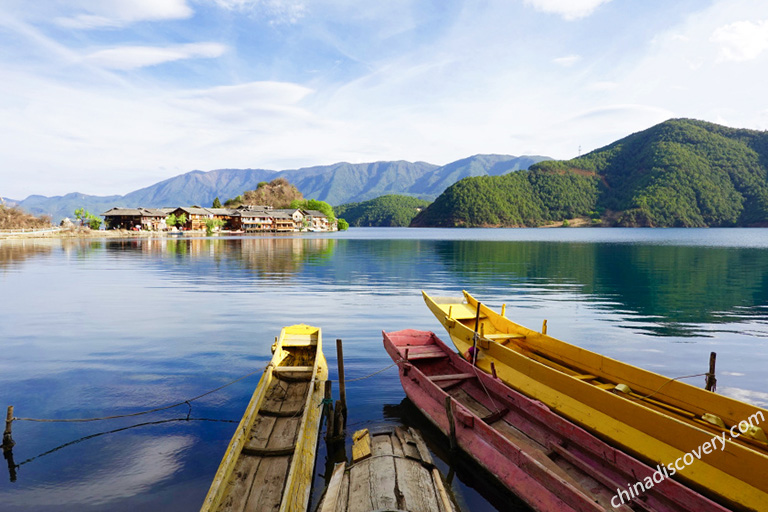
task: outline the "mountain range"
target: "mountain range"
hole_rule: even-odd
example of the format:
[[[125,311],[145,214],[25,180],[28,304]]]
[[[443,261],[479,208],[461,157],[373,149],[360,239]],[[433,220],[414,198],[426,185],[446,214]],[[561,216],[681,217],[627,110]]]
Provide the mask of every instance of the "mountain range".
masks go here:
[[[693,119],[671,119],[574,159],[565,161],[548,160],[533,164],[527,171],[465,179],[450,186],[432,203],[414,218],[412,226],[536,226],[581,217],[591,217],[593,225],[666,227],[768,226],[768,132],[727,127]]]
[[[261,169],[222,169],[205,172],[196,170],[168,179],[124,195],[98,196],[75,193],[51,197],[32,195],[21,201],[14,201],[24,210],[35,215],[48,214],[57,222],[65,217],[71,217],[75,209],[83,208],[98,215],[113,207],[210,206],[217,196],[222,202],[257,187],[258,183],[284,177],[307,198],[321,200],[335,206],[347,203],[364,201],[388,194],[398,194],[433,200],[452,184],[466,177],[502,175],[509,172],[527,169],[530,165],[550,159],[541,156],[476,155],[441,166],[423,162],[391,161],[357,164],[343,163],[280,171]]]

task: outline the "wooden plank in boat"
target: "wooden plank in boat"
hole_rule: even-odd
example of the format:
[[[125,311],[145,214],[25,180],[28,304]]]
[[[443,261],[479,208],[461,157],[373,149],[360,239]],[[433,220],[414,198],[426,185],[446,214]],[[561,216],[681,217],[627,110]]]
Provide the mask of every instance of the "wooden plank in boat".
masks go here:
[[[366,429],[354,432],[353,439],[353,450],[352,459],[354,463],[371,456],[371,443],[369,431]]]
[[[457,373],[459,374],[438,375],[428,376],[429,380],[433,382],[439,382],[455,380],[464,380],[474,378],[476,374],[470,373]]]
[[[342,494],[342,486],[344,479],[346,463],[342,462],[336,464],[323,499],[321,509],[317,512],[336,512],[340,497]]]
[[[408,484],[400,486],[403,504],[402,509],[414,511],[434,511],[439,510],[438,500],[434,488],[430,471],[420,464],[417,464],[407,459],[398,458],[394,460],[397,473],[398,482],[403,482]]]
[[[391,436],[387,435],[374,435],[372,441],[372,457],[368,462],[370,474],[370,497],[372,506],[372,510],[386,510],[397,509],[397,501],[394,491],[398,485],[398,481],[394,462],[392,440]]]

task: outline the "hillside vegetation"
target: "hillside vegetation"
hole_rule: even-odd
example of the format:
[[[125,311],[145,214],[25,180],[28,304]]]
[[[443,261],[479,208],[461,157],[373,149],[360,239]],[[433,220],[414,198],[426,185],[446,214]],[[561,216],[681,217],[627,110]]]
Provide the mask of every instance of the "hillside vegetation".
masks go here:
[[[768,133],[750,130],[735,129],[695,120],[675,119],[634,134],[579,158],[566,161],[544,161],[532,165],[529,170],[498,177],[468,178],[449,188],[428,208],[413,220],[415,226],[534,226],[579,216],[602,216],[603,222],[610,225],[674,227],[765,225],[768,221]]]
[[[17,207],[10,207],[0,204],[0,230],[21,229],[30,229],[51,227],[51,221],[50,217],[44,216],[37,217],[29,214]]]
[[[275,208],[289,208],[292,202],[303,200],[303,196],[296,187],[290,184],[286,179],[281,177],[268,182],[260,182],[255,190],[249,190],[234,198],[225,201],[224,206],[230,208],[235,208],[242,205],[262,205],[271,206]]]
[[[345,204],[336,208],[337,214],[348,222],[350,226],[359,227],[375,226],[380,227],[407,227],[418,213],[429,205],[428,201],[412,197],[399,195],[385,195],[365,202]]]

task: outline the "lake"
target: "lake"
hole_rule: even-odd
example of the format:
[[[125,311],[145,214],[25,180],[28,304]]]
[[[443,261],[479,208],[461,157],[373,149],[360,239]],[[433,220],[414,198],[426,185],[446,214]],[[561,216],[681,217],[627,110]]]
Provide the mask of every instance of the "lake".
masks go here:
[[[446,341],[450,340],[422,301],[421,289],[438,296],[459,295],[464,288],[493,308],[506,304],[507,317],[537,330],[546,318],[549,335],[671,377],[706,372],[710,351],[717,352],[718,392],[768,407],[768,229],[452,229],[354,228],[344,233],[251,237],[0,241],[0,340],[0,408],[13,404],[16,417],[62,419],[126,414],[185,401],[253,372],[258,373],[186,405],[138,417],[87,423],[14,422],[16,480],[0,477],[0,505],[16,511],[77,511],[198,510],[262,370],[271,357],[270,347],[283,326],[303,322],[321,327],[332,380],[337,380],[335,339],[343,339],[349,409],[348,430],[398,423],[421,428],[450,489],[465,511],[510,510],[510,498],[465,457],[448,455],[446,443],[404,398],[395,367],[383,370],[392,363],[382,346],[381,331],[410,328],[433,330]],[[326,449],[320,443],[313,500],[318,498],[326,468]],[[687,381],[703,388],[703,376]]]

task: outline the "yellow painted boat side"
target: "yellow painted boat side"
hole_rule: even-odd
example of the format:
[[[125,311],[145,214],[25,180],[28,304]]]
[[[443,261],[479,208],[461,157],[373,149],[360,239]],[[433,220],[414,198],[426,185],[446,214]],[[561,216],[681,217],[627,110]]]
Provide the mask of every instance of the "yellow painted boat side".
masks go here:
[[[288,476],[280,509],[281,512],[304,512],[308,507],[321,419],[322,407],[322,401],[324,397],[324,385],[328,378],[328,366],[322,350],[322,335],[320,329],[305,325],[296,325],[283,329],[284,333],[307,338],[308,343],[314,335],[316,342],[316,354],[312,378],[304,409],[305,413],[297,438],[297,446]]]
[[[652,465],[673,463],[688,452],[697,449],[716,435],[706,426],[697,425],[682,417],[676,417],[583,381],[528,356],[526,352],[531,346],[540,354],[539,345],[529,342],[535,338],[539,344],[555,340],[546,352],[558,361],[571,363],[586,374],[605,376],[604,368],[608,368],[619,382],[627,382],[621,371],[625,366],[631,378],[639,380],[646,374],[663,383],[669,379],[567,344],[518,325],[481,306],[479,331],[486,335],[498,333],[525,335],[524,340],[514,339],[505,345],[487,338],[480,343],[480,356],[476,364],[483,370],[490,373],[490,363],[494,362],[496,373],[508,385],[541,402],[570,420],[605,438]],[[764,476],[768,467],[768,456],[759,447],[728,441],[723,451],[713,451],[677,473],[680,478],[703,492],[718,495],[727,502],[759,511],[768,503],[768,481]],[[425,302],[449,333],[456,347],[463,353],[473,344],[475,318],[477,303],[466,293],[467,304],[445,301],[437,302],[424,293]],[[740,402],[728,406],[738,414],[744,414],[736,423],[755,413],[759,408]],[[699,389],[706,397],[718,396],[717,402],[739,402]],[[633,384],[641,391],[648,390],[633,379]],[[693,398],[686,396],[677,402],[682,405]]]
[[[297,445],[288,474],[282,499],[280,511],[293,512],[304,512],[308,505],[322,409],[321,407],[324,394],[324,384],[328,377],[328,369],[326,360],[322,351],[322,337],[320,328],[300,324],[283,328],[279,337],[273,348],[273,356],[258,384],[251,398],[244,414],[229,444],[201,508],[201,512],[212,512],[217,510],[225,496],[226,489],[251,428],[264,401],[265,394],[274,378],[273,369],[282,366],[289,354],[284,345],[288,343],[295,346],[304,346],[316,345],[316,353],[314,361],[312,379],[304,409],[304,414],[297,439]],[[298,361],[295,365],[302,366],[302,362]]]

